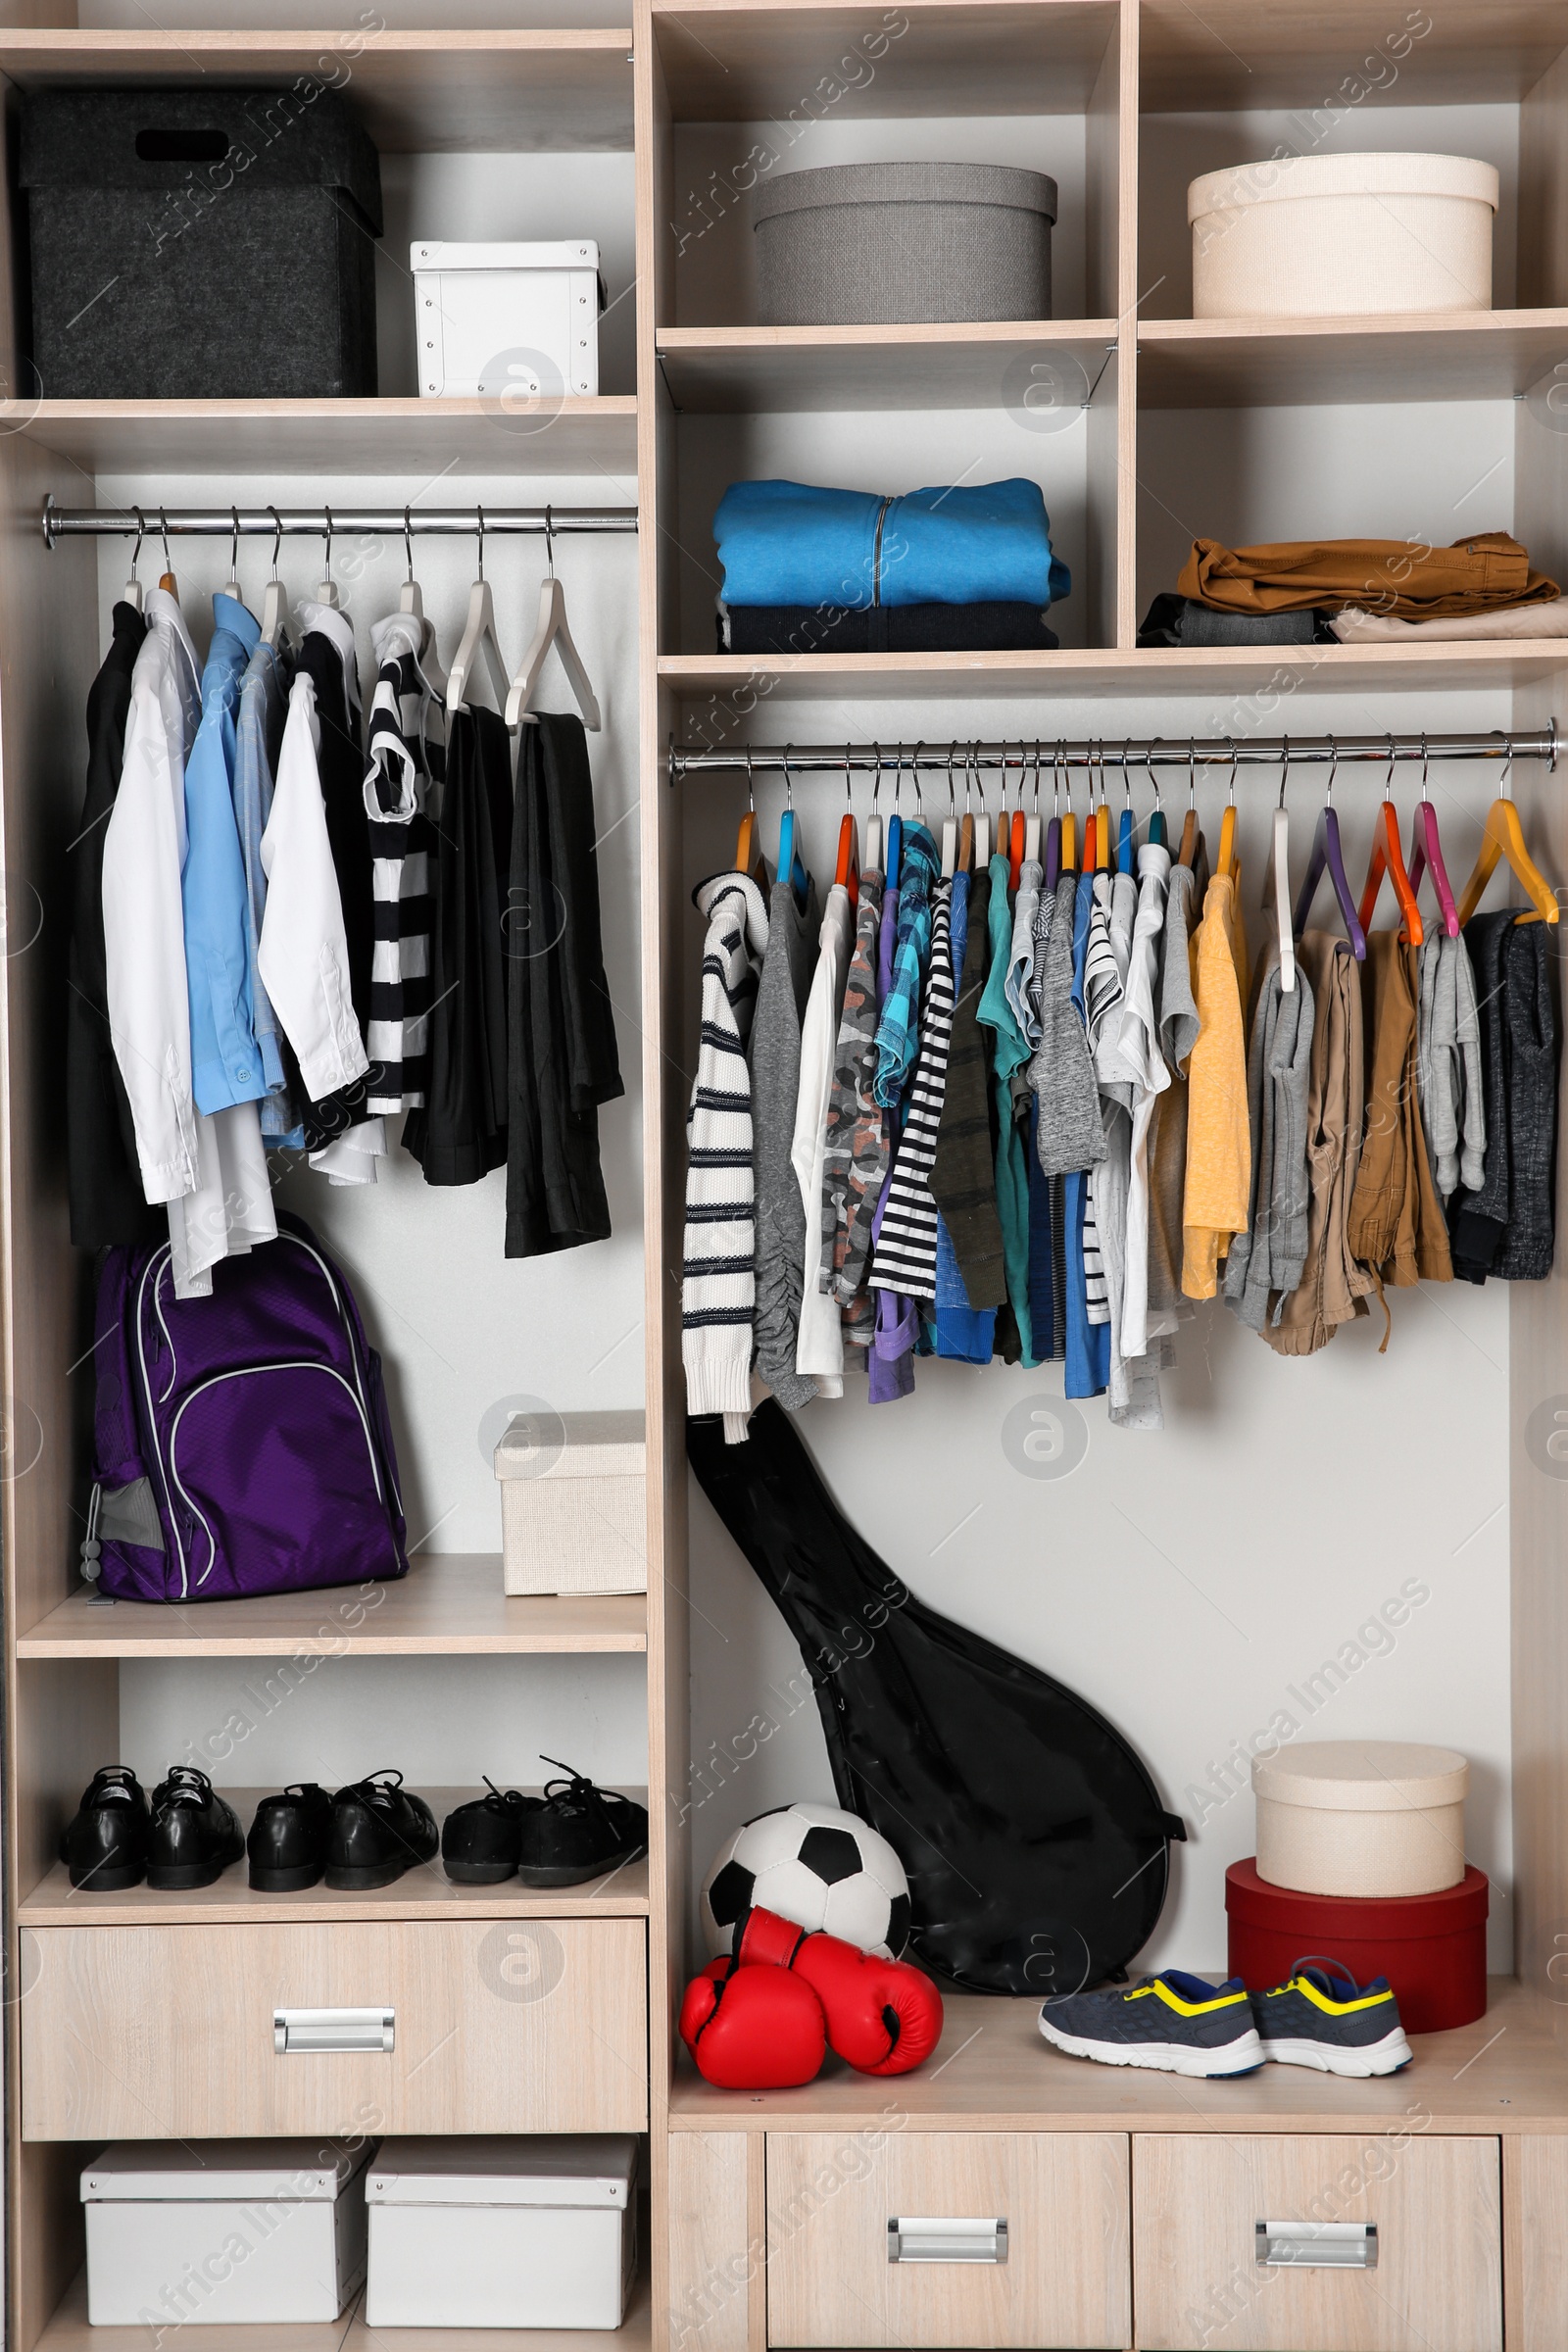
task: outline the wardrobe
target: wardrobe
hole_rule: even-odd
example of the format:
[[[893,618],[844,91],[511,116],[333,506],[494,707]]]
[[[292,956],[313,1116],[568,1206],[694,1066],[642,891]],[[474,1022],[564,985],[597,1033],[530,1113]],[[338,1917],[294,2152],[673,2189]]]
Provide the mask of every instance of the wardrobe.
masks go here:
[[[679,1326],[687,1099],[696,1047],[694,884],[731,856],[745,773],[678,775],[671,745],[1228,733],[1541,728],[1568,713],[1568,663],[1547,645],[1140,653],[1136,623],[1195,534],[1282,536],[1317,478],[1324,528],[1460,532],[1494,495],[1542,568],[1568,580],[1568,458],[1551,388],[1568,362],[1568,17],[1548,0],[1473,0],[1460,12],[1183,0],[700,0],[564,27],[539,7],[336,9],[302,30],[192,7],[168,30],[116,0],[0,3],[0,72],[11,94],[62,81],[321,80],[356,106],[382,153],[390,199],[383,314],[409,296],[397,236],[598,234],[609,258],[601,395],[535,411],[414,397],[412,325],[387,342],[376,401],[82,404],[54,401],[19,368],[15,265],[0,270],[0,788],[7,954],[0,968],[0,1302],[4,1427],[7,2310],[15,2352],[87,2352],[78,2173],[109,2137],[565,2129],[648,2132],[645,2272],[621,2339],[705,2352],[795,2345],[1246,2346],[1553,2352],[1568,2336],[1568,2045],[1560,1979],[1568,1909],[1568,1493],[1528,1433],[1568,1395],[1563,1273],[1485,1309],[1502,1339],[1507,1406],[1486,1405],[1490,1471],[1509,1499],[1511,1701],[1489,1597],[1473,1629],[1513,1730],[1495,1799],[1512,1813],[1513,1962],[1485,2018],[1388,2082],[1348,2085],[1278,2068],[1227,2088],[1047,2062],[1031,2004],[954,1997],[938,2061],[891,2085],[834,2073],[807,2089],[736,2100],[709,2089],[678,2059],[671,2019],[697,1949],[692,1895],[718,1839],[698,1769],[718,1716],[742,1726],[763,1700],[714,1643],[710,1530],[688,1500]],[[124,1620],[79,1584],[90,1271],[68,1245],[62,1055],[66,858],[82,793],[81,710],[129,542],[45,541],[43,506],[615,502],[637,497],[638,539],[558,551],[580,642],[614,655],[595,753],[623,1070],[642,1090],[605,1135],[616,1241],[502,1278],[498,1205],[389,1189],[332,1237],[367,1299],[429,1506],[411,1577],[363,1613],[333,1593]],[[468,1714],[547,1732],[593,1714],[604,1752],[567,1758],[617,1786],[647,1770],[649,1862],[566,1898],[409,1879],[373,1898],[116,1895],[83,1912],[54,1858],[59,1827],[127,1723],[199,1741],[230,1675],[267,1693],[314,1676],[317,1660],[386,1712],[368,1771],[416,1732],[466,1795],[479,1785]],[[954,478],[966,466],[1041,477],[1077,581],[1054,655],[731,658],[714,653],[710,514],[729,478],[772,472],[889,489]],[[1236,154],[1412,107],[1425,144],[1475,149],[1480,109],[1510,159],[1494,315],[1204,327],[1185,318],[1185,182]],[[760,328],[746,198],[761,150],[797,161],[972,153],[1061,172],[1056,318],[1034,326]],[[484,1521],[475,1427],[493,1401],[593,1410],[644,1394],[648,1436],[647,1600],[502,1600],[499,1562],[451,1536]],[[1378,2224],[1378,2268],[1333,2273],[1260,2268],[1254,2229],[1327,2204],[1333,2219]],[[275,2050],[274,2008],[393,2005],[396,2048],[300,2059]],[[959,2267],[889,2261],[890,2218],[1005,2216],[1010,2258]],[[336,547],[333,567],[362,631],[397,599],[398,537]],[[1513,786],[1542,868],[1568,879],[1561,771],[1520,761]],[[1462,1353],[1388,1376],[1458,1444],[1473,1404]],[[541,561],[489,552],[508,647],[527,635]],[[1376,1370],[1358,1357],[1334,1393],[1347,1448],[1381,1408]],[[868,1462],[895,1483],[920,1442],[854,1407]],[[829,856],[843,786],[822,778],[796,795],[817,864]],[[1106,1655],[1092,1695],[1137,1734],[1134,1656]],[[1433,504],[1340,514],[1384,476],[1434,485]],[[472,552],[454,540],[439,580],[444,630],[460,628]],[[353,2312],[271,2352],[333,2352],[368,2333]],[[1268,811],[1239,788],[1254,915]],[[189,599],[220,583],[226,543],[174,563]],[[1175,1619],[1142,1612],[1107,1647],[1156,1652]],[[1374,785],[1349,779],[1340,800],[1369,834]],[[769,854],[782,794],[771,778],[757,793]],[[487,180],[514,209],[492,232],[481,208]],[[1487,788],[1478,771],[1455,790],[1478,822]],[[1152,1757],[1178,1808],[1184,1769]],[[1191,511],[1205,482],[1236,503]]]

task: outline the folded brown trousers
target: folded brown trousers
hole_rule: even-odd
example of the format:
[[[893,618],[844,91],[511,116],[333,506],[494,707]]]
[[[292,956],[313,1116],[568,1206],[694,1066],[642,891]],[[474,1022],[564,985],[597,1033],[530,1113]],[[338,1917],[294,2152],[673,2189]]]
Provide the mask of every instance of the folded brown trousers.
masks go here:
[[[1230,551],[1214,540],[1198,539],[1176,584],[1176,593],[1224,612],[1262,615],[1318,607],[1336,611],[1350,607],[1408,621],[1462,616],[1557,598],[1557,584],[1530,568],[1528,552],[1508,534],[1495,532],[1467,537],[1444,549],[1411,542],[1368,539],[1267,545]]]

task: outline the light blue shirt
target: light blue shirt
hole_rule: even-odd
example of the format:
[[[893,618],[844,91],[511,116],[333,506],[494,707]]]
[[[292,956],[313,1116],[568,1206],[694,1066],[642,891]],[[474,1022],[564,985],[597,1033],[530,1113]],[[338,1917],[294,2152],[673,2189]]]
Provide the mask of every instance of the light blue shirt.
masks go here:
[[[256,1036],[250,958],[247,952],[248,905],[245,870],[233,801],[236,743],[235,715],[244,673],[260,636],[260,623],[242,605],[221,593],[214,597],[215,627],[202,679],[202,716],[185,767],[186,855],[182,871],[183,925],[190,1016],[193,1092],[198,1110],[208,1114],[266,1096],[269,1088]]]
[[[254,1029],[268,1090],[260,1111],[263,1139],[268,1148],[303,1148],[304,1136],[288,1087],[278,1021],[259,970],[259,947],[268,890],[260,844],[271,812],[275,762],[286,715],[292,665],[265,641],[258,641],[244,674],[239,701],[233,798],[246,882],[245,938]]]

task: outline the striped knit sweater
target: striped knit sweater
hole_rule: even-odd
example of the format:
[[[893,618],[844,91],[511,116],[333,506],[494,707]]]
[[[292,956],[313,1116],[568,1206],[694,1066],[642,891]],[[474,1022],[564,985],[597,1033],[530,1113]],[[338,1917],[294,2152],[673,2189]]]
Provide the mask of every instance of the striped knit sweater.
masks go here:
[[[444,714],[430,624],[417,616],[398,611],[374,626],[372,638],[378,668],[368,726],[369,763],[365,784],[372,874],[373,946],[367,1046],[370,1060],[368,1109],[389,1115],[424,1104],[428,1066],[427,1027],[430,1005],[436,808],[444,766]]]
[[[693,900],[708,921],[702,970],[700,1052],[688,1118],[688,1165],[682,1293],[683,1351],[689,1414],[723,1413],[726,1443],[744,1442],[750,1413],[755,1297],[754,1157],[751,1081],[747,1050],[768,927],[767,910],[756,883],[732,871],[699,885]]]
[[[955,1002],[951,947],[951,879],[938,880],[932,892],[931,951],[924,1018],[906,1116],[894,1166],[875,1248],[871,1287],[935,1301],[938,1214],[930,1183],[944,1102]]]

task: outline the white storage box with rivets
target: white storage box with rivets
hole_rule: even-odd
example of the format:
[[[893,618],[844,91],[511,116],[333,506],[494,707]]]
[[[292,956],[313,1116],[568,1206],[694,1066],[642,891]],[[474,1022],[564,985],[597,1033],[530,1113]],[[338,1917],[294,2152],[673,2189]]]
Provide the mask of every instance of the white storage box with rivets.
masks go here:
[[[383,2143],[365,2180],[370,2241],[365,2318],[368,2328],[616,2329],[620,2327],[636,2267],[635,2180],[638,2142],[630,2136],[559,2135],[391,2139]]]
[[[1462,1753],[1440,1747],[1397,1742],[1328,1741],[1296,1743],[1251,1763],[1256,1808],[1256,1869],[1271,1885],[1319,1895],[1387,1899],[1435,1893],[1459,1884],[1465,1872],[1464,1808],[1469,1767]]]
[[[179,2340],[182,2326],[302,2325],[336,2321],[367,2275],[367,2217],[363,2181],[371,2143],[346,2148],[315,2139],[117,2143],[105,2149],[82,2171],[79,2193],[85,2210],[89,2326],[137,2328],[146,2343]]]
[[[419,388],[422,396],[514,399],[520,403],[553,396],[595,396],[598,392],[598,320],[603,302],[598,244],[592,240],[550,243],[464,243],[428,241],[412,244]]]
[[[509,1594],[611,1594],[647,1591],[645,1418],[640,1409],[603,1412],[519,1414],[513,1419],[495,1450],[493,1467],[501,1484],[505,1592]]]

